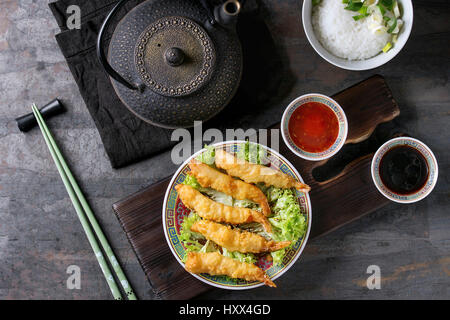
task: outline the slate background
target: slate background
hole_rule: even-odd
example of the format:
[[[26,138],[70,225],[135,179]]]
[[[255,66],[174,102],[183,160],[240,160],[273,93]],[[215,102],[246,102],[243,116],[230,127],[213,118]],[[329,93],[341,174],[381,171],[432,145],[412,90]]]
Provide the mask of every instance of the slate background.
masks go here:
[[[111,209],[112,203],[172,173],[177,167],[170,162],[170,154],[166,153],[119,170],[112,170],[93,122],[88,113],[54,37],[59,30],[45,0],[2,0],[0,7],[0,299],[111,299],[110,293],[39,131],[34,130],[25,135],[18,131],[14,118],[27,112],[31,103],[42,104],[60,96],[70,111],[48,122],[126,272],[140,299],[153,299],[151,289]],[[280,118],[285,106],[296,96],[309,92],[320,92],[330,95],[376,73],[385,77],[401,109],[401,114],[397,122],[413,136],[423,140],[436,154],[440,170],[439,182],[432,194],[425,200],[413,205],[392,204],[322,238],[309,242],[302,256],[289,272],[277,281],[278,289],[260,288],[250,291],[234,292],[215,290],[200,298],[237,299],[274,298],[297,299],[450,299],[450,277],[449,156],[450,85],[448,81],[450,70],[450,5],[447,0],[413,1],[415,13],[413,30],[410,39],[400,54],[389,63],[374,70],[359,72],[341,70],[325,62],[313,51],[304,34],[300,20],[302,1],[283,0],[258,0],[263,18],[270,32],[280,63],[289,67],[279,85],[284,89],[272,99],[272,105],[263,112],[254,111],[262,128]],[[382,276],[382,290],[366,289],[367,267],[373,264],[380,265]],[[68,265],[78,265],[82,271],[81,290],[68,290],[66,286]]]

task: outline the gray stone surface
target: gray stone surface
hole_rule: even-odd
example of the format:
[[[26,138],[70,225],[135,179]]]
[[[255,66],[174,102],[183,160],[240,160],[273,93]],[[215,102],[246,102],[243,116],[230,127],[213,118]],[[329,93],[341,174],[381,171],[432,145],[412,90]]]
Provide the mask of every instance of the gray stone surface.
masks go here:
[[[0,5],[0,299],[110,299],[111,295],[40,133],[37,129],[25,134],[18,131],[14,118],[30,111],[30,103],[42,104],[60,96],[70,111],[48,122],[74,174],[77,178],[140,299],[153,299],[151,289],[111,209],[112,203],[171,173],[176,169],[167,153],[120,170],[112,170],[95,127],[86,109],[80,94],[54,38],[58,28],[45,1],[23,0],[1,0]],[[284,298],[289,299],[354,299],[403,298],[450,299],[450,273],[449,150],[450,90],[450,48],[448,44],[450,33],[450,6],[447,1],[414,1],[415,19],[412,35],[402,52],[388,64],[375,70],[356,72],[341,70],[323,61],[309,45],[302,30],[300,16],[301,1],[267,1],[260,1],[265,8],[264,14],[276,45],[284,54],[296,79],[295,85],[282,100],[264,114],[255,116],[263,117],[270,123],[282,114],[285,105],[294,97],[312,91],[331,95],[375,73],[383,74],[390,86],[402,112],[398,121],[412,135],[426,142],[436,154],[440,168],[439,180],[434,192],[426,199],[414,205],[392,204],[322,238],[310,242],[302,256],[290,271],[277,281],[278,289],[260,288],[250,291],[231,292],[216,290],[201,297],[224,299]],[[380,265],[382,275],[382,290],[366,289],[366,268],[372,264]],[[81,267],[81,290],[66,289],[67,269],[71,264]]]

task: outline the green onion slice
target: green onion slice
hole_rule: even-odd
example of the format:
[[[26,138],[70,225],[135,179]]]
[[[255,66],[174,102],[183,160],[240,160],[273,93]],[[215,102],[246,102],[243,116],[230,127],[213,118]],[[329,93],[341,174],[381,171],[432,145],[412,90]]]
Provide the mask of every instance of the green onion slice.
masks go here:
[[[360,13],[364,15],[365,15],[367,14],[368,6],[363,5],[358,11]]]
[[[363,18],[368,16],[368,14],[363,14],[359,15],[353,16],[353,18],[356,22],[357,21]]]
[[[394,4],[394,0],[380,0],[380,2],[384,7],[390,11],[392,11]]]
[[[392,33],[395,29],[397,25],[397,20],[395,17],[393,18],[388,21],[388,25],[390,26],[388,30],[387,31],[388,33]]]
[[[389,41],[382,50],[384,53],[388,52],[392,47],[392,45]]]
[[[383,16],[386,12],[386,10],[381,4],[377,4],[377,6],[380,10],[380,11]]]
[[[348,0],[347,6],[344,9],[352,11],[359,11],[363,5],[363,3],[358,1]]]

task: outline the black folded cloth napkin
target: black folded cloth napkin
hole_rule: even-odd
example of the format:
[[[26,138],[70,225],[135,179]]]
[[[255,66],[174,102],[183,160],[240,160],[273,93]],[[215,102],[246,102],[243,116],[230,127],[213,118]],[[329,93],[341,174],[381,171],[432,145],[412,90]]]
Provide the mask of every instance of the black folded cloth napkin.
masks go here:
[[[160,128],[149,124],[139,119],[126,108],[116,95],[110,80],[97,60],[95,47],[98,33],[105,17],[117,2],[117,0],[60,0],[49,4],[49,5],[61,30],[56,39],[77,84],[80,92],[99,132],[107,154],[113,168],[119,168],[150,157],[165,151],[177,143],[177,141],[171,141],[172,130]],[[278,121],[270,112],[270,106],[288,90],[293,81],[288,71],[284,68],[269,31],[263,21],[258,6],[248,5],[252,9],[241,14],[238,23],[238,34],[243,45],[244,67],[241,84],[233,100],[221,113],[203,125],[203,129],[217,128],[223,132],[227,128],[240,128],[245,129],[266,127]],[[67,13],[67,8],[72,5],[80,6],[81,17],[81,29],[68,30],[66,24],[71,12]],[[129,10],[142,1],[130,0],[116,18],[117,23]],[[113,29],[108,31],[106,39],[110,39]],[[105,50],[109,41],[105,41]]]

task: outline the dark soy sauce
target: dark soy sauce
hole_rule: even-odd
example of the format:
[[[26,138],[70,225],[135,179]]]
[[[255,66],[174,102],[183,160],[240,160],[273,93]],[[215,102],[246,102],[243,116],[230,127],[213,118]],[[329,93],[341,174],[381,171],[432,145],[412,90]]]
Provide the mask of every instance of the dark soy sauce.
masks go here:
[[[402,195],[407,195],[415,193],[423,187],[428,179],[429,169],[425,158],[419,151],[412,147],[408,146],[396,146],[387,152],[382,158],[380,162],[380,176],[384,185],[393,192]]]

